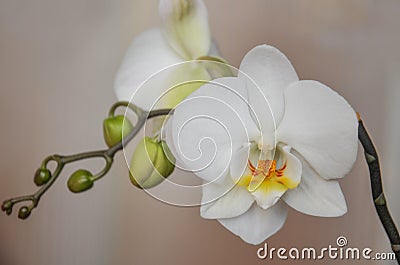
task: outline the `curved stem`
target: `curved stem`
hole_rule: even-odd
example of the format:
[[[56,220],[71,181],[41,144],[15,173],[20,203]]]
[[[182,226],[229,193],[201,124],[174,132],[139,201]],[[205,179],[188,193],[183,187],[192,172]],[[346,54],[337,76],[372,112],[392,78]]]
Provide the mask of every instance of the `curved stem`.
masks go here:
[[[41,169],[46,169],[49,162],[53,161],[57,163],[57,167],[51,174],[50,178],[47,183],[42,186],[38,191],[31,195],[17,197],[4,201],[2,205],[2,210],[9,216],[12,212],[13,206],[18,203],[26,201],[31,201],[30,205],[21,207],[19,213],[18,217],[22,219],[28,218],[32,210],[37,207],[40,199],[47,190],[52,186],[59,176],[65,165],[81,160],[99,157],[105,160],[106,164],[102,171],[93,176],[92,180],[94,181],[98,180],[108,173],[113,163],[113,158],[117,152],[123,149],[140,131],[145,124],[146,120],[159,116],[171,115],[174,111],[170,109],[164,109],[147,112],[142,110],[138,107],[128,102],[118,102],[112,106],[110,110],[110,116],[113,116],[116,109],[121,106],[128,107],[136,113],[138,120],[132,132],[127,135],[122,141],[113,146],[108,149],[81,153],[66,156],[54,155],[46,157],[41,165]]]
[[[392,249],[395,254],[397,262],[400,264],[400,238],[399,233],[395,224],[389,212],[384,194],[381,176],[378,154],[369,136],[361,118],[359,118],[359,126],[358,131],[359,139],[362,145],[364,150],[365,158],[369,168],[371,185],[372,191],[372,196],[376,210],[378,214],[380,220],[390,241]]]
[[[109,111],[109,117],[114,117],[116,109],[120,107],[127,107],[134,111],[137,114],[144,112],[144,111],[140,109],[140,108],[133,104],[127,101],[121,101],[117,102],[113,105],[111,107]]]
[[[109,149],[106,153],[110,156],[112,157],[128,143],[132,140],[145,124],[146,120],[156,117],[161,116],[172,115],[174,110],[170,109],[159,109],[161,110],[156,110],[148,112],[140,111],[142,112],[135,112],[138,116],[138,120],[136,125],[133,131],[129,134],[120,142],[114,146]]]

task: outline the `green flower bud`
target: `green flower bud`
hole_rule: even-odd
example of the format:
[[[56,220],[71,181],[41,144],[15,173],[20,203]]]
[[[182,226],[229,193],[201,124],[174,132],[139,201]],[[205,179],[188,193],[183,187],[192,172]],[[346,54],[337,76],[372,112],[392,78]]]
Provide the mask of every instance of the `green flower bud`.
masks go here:
[[[27,219],[30,215],[31,212],[30,209],[26,206],[22,207],[21,207],[18,214],[18,218],[23,219]]]
[[[1,206],[2,211],[5,211],[7,215],[10,215],[12,212],[12,203],[9,199],[8,201],[3,202],[2,207]]]
[[[130,121],[127,119],[122,115],[117,115],[119,116],[110,117],[104,120],[103,125],[103,129],[104,137],[105,141],[108,146],[108,147],[112,147],[118,143],[131,132],[132,132],[133,128],[134,128]]]
[[[35,172],[34,182],[37,186],[41,186],[47,183],[49,180],[51,176],[51,172],[48,169],[44,168],[40,168]]]
[[[92,178],[93,176],[89,171],[80,169],[73,173],[70,177],[67,184],[70,191],[74,193],[79,193],[90,189],[93,185],[94,184]]]
[[[168,177],[173,171],[175,167],[175,161],[169,161],[174,159],[169,150],[168,147],[164,141],[158,142],[155,141],[151,138],[145,137],[137,146],[132,158],[130,169],[130,180],[136,187],[147,189],[158,185]]]
[[[12,209],[7,209],[6,212],[7,215],[11,215],[12,211]]]

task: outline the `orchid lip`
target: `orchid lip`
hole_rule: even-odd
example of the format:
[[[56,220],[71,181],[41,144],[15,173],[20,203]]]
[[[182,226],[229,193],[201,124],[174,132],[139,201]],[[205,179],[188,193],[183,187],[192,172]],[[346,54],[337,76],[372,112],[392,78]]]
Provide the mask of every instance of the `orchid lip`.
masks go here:
[[[280,177],[282,177],[287,166],[287,165],[286,161],[281,168],[277,169],[276,166],[276,160],[259,160],[256,169],[250,160],[248,160],[248,166],[251,173],[252,178],[248,186],[248,191],[253,192],[258,189],[261,184],[265,181],[269,179],[271,180],[274,178],[276,182],[278,182],[282,184],[279,180]]]

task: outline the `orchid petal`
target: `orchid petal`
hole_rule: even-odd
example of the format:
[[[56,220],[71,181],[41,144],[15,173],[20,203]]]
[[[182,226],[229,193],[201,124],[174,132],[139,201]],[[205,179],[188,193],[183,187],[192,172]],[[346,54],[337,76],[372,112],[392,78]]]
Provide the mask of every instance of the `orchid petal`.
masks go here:
[[[200,177],[208,181],[212,181],[225,176],[229,167],[232,156],[244,143],[248,143],[250,137],[255,137],[258,131],[249,114],[246,102],[246,91],[243,83],[237,78],[221,78],[205,85],[193,93],[176,107],[174,114],[170,119],[171,125],[171,130],[173,143],[167,143],[170,145],[174,145],[177,152],[177,162],[186,169],[192,171]]]
[[[140,91],[145,95],[151,90],[155,87],[162,86],[165,91],[164,95],[160,93],[158,99],[154,98],[155,104],[153,105],[153,109],[164,108],[173,108],[189,95],[211,79],[211,77],[207,71],[206,66],[214,63],[208,62],[206,65],[202,62],[192,61],[188,61],[168,68],[154,76],[144,84]]]
[[[293,67],[290,62],[284,54],[274,47],[266,45],[261,45],[254,48],[246,54],[240,66],[240,70],[239,77],[247,81],[246,82],[249,90],[249,100],[256,111],[257,118],[265,129],[263,131],[264,133],[268,133],[275,129],[269,120],[264,120],[263,116],[271,111],[277,125],[283,117],[284,107],[284,101],[283,92],[288,85],[293,82],[298,81],[298,77]],[[264,96],[259,96],[261,92]],[[252,79],[251,81],[248,77]]]
[[[279,147],[279,152],[282,158],[283,162],[281,163],[286,164],[286,168],[284,170],[283,176],[279,177],[280,183],[281,182],[287,187],[290,189],[296,188],[299,184],[301,181],[302,169],[302,165],[300,161],[296,156],[291,153],[291,147],[289,146],[282,146],[284,147]]]
[[[159,6],[159,11],[162,21],[164,34],[170,45],[175,51],[180,56],[186,60],[192,60],[208,54],[211,44],[211,36],[209,27],[207,10],[202,0],[161,0]]]
[[[232,179],[236,184],[244,174],[246,172],[248,160],[249,159],[251,146],[250,145],[246,145],[237,150],[232,158],[232,160],[230,164],[230,175]]]
[[[337,180],[326,180],[320,177],[316,171],[297,153],[294,154],[300,159],[303,166],[303,171],[301,183],[297,188],[287,191],[282,198],[287,204],[298,211],[309,215],[325,217],[336,217],[344,215],[347,211],[346,201]]]
[[[278,141],[282,142],[291,146],[302,155],[320,176],[328,180],[343,177],[350,171],[356,159],[358,144],[358,124],[356,114],[346,100],[328,87],[316,81],[299,81],[289,86],[285,92],[285,114],[277,132]]]
[[[210,219],[229,218],[235,217],[240,215],[246,212],[250,208],[254,201],[253,197],[250,194],[246,189],[235,184],[230,178],[226,178],[224,182],[220,184],[212,183],[204,183],[203,187],[202,204],[200,209],[201,215],[204,218]]]
[[[245,242],[256,245],[259,244],[269,237],[271,236],[281,229],[286,219],[287,213],[287,208],[282,202],[278,202],[275,206],[265,210],[262,209],[255,204],[251,207],[248,211],[241,215],[233,218],[221,219],[217,220],[227,229],[236,235],[242,238]]]
[[[145,32],[138,36],[130,46],[126,54],[123,62],[116,76],[114,88],[116,92],[117,96],[120,101],[129,101],[134,94],[134,104],[146,110],[150,110],[152,107],[156,98],[169,88],[160,83],[145,93],[137,93],[143,82],[144,82],[154,74],[169,66],[182,62],[183,60],[176,55],[166,42],[164,38],[159,30],[154,29]]]

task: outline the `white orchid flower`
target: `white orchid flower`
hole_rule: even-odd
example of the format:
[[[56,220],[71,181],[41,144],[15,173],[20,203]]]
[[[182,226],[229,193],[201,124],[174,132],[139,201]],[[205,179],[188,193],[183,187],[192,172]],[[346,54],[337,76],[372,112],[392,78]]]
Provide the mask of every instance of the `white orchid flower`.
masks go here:
[[[159,0],[159,12],[163,27],[146,31],[137,37],[130,46],[116,76],[114,88],[119,100],[130,101],[145,110],[151,110],[159,97],[173,85],[190,80],[211,80],[210,76],[204,67],[196,67],[183,65],[179,68],[165,72],[163,76],[158,76],[144,87],[144,83],[162,70],[174,65],[187,61],[207,58],[211,54],[217,55],[217,51],[211,40],[207,10],[202,0]],[[171,108],[200,86],[198,83],[181,87],[178,92],[173,93],[157,107]]]
[[[337,179],[342,178],[350,171],[356,159],[358,143],[357,136],[358,124],[356,114],[346,100],[328,87],[316,81],[300,81],[288,58],[274,47],[263,45],[255,48],[246,55],[241,64],[238,77],[228,77],[214,80],[200,88],[183,101],[175,110],[167,125],[167,141],[177,159],[178,165],[192,171],[204,180],[201,213],[202,218],[216,219],[225,227],[248,243],[258,244],[275,233],[282,227],[287,215],[287,205],[303,213],[316,216],[329,217],[341,216],[347,212],[346,203]]]

